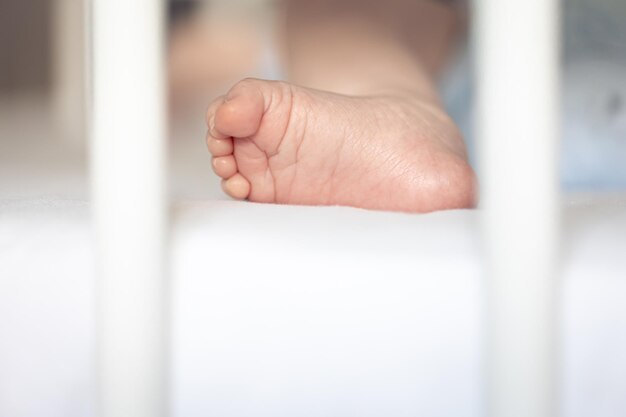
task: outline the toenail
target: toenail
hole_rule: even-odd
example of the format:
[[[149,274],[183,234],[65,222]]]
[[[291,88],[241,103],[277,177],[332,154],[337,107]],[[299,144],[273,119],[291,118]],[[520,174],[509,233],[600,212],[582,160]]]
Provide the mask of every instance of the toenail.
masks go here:
[[[227,156],[223,157],[219,157],[213,158],[212,162],[213,168],[216,174],[222,177],[230,177],[236,173],[237,169],[235,161],[232,156]]]
[[[224,158],[218,157],[217,158],[213,158],[213,165],[216,169],[217,168],[221,166],[225,166],[226,165],[226,161]]]

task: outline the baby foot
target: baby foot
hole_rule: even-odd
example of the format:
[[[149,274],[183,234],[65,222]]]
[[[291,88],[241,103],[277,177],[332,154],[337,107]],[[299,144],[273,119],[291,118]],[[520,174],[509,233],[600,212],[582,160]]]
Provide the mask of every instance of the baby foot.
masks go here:
[[[223,178],[222,187],[233,198],[268,203],[319,205],[342,205],[370,209],[418,212],[470,207],[474,205],[475,181],[473,172],[467,162],[463,141],[453,122],[436,104],[420,98],[401,94],[381,94],[369,96],[347,96],[309,89],[282,82],[247,79],[235,85],[225,97],[221,97],[212,103],[207,114],[208,127],[207,144],[213,156],[212,166],[216,174]]]

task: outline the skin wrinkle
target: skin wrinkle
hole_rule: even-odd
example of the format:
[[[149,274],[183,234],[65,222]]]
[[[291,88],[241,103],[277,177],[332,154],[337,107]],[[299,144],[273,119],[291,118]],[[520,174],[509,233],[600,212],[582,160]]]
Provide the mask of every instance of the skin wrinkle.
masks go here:
[[[452,130],[429,112],[420,112],[419,104],[403,98],[398,100],[386,98],[357,98],[317,92],[301,88],[286,88],[286,84],[268,83],[266,88],[275,88],[272,105],[262,117],[259,132],[246,139],[235,138],[236,145],[249,140],[254,147],[239,155],[265,164],[265,174],[259,178],[254,172],[245,177],[252,185],[252,200],[302,204],[340,204],[358,207],[407,211],[428,211],[448,206],[453,207],[468,205],[467,192],[456,193],[464,185],[462,160],[437,138]],[[263,195],[254,194],[254,186],[264,190],[263,180],[268,188]],[[238,164],[246,164],[245,160],[238,160]]]
[[[367,132],[358,132],[360,136],[351,142],[353,151],[356,147],[356,155],[352,160],[352,166],[359,167],[367,167],[366,174],[375,168],[366,162],[371,161],[373,156],[377,153],[371,149],[377,145],[371,141],[364,141],[363,138],[366,134],[372,132],[373,129],[367,129]],[[362,114],[357,118],[356,122],[352,122],[350,126],[356,126],[360,127],[370,125],[372,121],[377,122],[378,120],[376,113],[369,120]],[[354,136],[354,134],[350,131],[350,135]],[[352,98],[353,101],[357,99]]]
[[[422,122],[430,128],[430,135],[436,137],[440,143],[446,147],[450,152],[458,155],[465,159],[467,155],[462,142],[461,134],[454,126],[449,117],[437,109],[427,105],[421,104],[420,107],[424,111],[440,121],[440,125],[447,126],[451,126],[450,132],[446,134],[440,133],[434,124],[434,122],[429,120],[423,115],[418,114],[417,117],[420,117]],[[456,143],[449,143],[452,139]]]
[[[251,178],[248,176],[243,174],[242,172],[238,171],[239,174],[251,184],[252,184],[252,178]],[[248,138],[233,138],[233,142],[241,140],[251,140]],[[252,194],[252,191],[251,192]]]
[[[385,162],[393,158],[394,149],[389,147],[390,145],[386,143],[388,152],[391,153],[387,157],[383,158],[383,162],[377,166],[372,166],[367,169],[365,174],[370,174],[376,171],[380,171],[385,164]],[[378,114],[376,114],[376,117],[373,117],[372,120],[376,125],[377,131],[384,131],[385,128],[382,125],[381,120],[390,120],[389,115],[382,117]],[[379,149],[374,149],[373,153],[378,155],[374,155],[380,157],[384,152]],[[365,147],[363,147],[363,151],[365,151]],[[385,111],[385,109],[382,110]]]
[[[387,194],[387,198],[391,197],[390,193],[392,192],[390,187],[389,187],[384,183],[388,181],[393,181],[399,177],[397,175],[391,174],[390,177],[392,178],[387,178],[386,179],[387,175],[383,176],[378,176],[378,181],[370,188],[380,190],[385,194]],[[401,163],[401,161],[396,160],[391,164],[392,173]],[[382,166],[377,169],[382,170]]]
[[[268,160],[267,164],[269,175],[271,176],[273,187],[273,201],[276,202],[278,201],[278,188],[276,176],[272,168],[272,163],[275,157],[279,157],[280,153],[281,146],[285,138],[290,126],[292,118],[291,116],[293,111],[293,102],[294,98],[293,93],[290,86],[289,93],[289,102],[288,117],[283,130],[282,135],[272,155],[267,155]],[[279,103],[282,104],[284,100],[284,89],[281,83],[278,85],[282,88],[279,89],[281,96]],[[269,105],[266,114],[273,108]],[[270,94],[271,100],[274,98],[274,94]]]
[[[293,166],[294,171],[291,177],[290,185],[287,187],[288,191],[288,194],[286,198],[286,202],[290,200],[294,189],[294,184],[297,178],[300,158],[300,150],[303,145],[304,141],[304,133],[298,136],[302,137],[298,142],[296,146],[294,158],[295,162],[292,166]],[[303,122],[304,126],[301,130],[305,133],[307,131],[308,121],[308,114],[305,113],[303,116]],[[293,102],[292,104],[292,110],[293,108]]]
[[[293,94],[290,93],[290,103],[288,109],[288,117],[283,129],[282,135],[279,135],[280,139],[279,141],[270,151],[266,150],[262,150],[266,155],[268,161],[272,158],[278,155],[280,151],[282,143],[285,137],[291,121],[291,117],[293,109]],[[265,106],[264,111],[262,123],[266,116],[273,112],[275,107],[272,105],[278,100],[275,100],[275,95],[279,94],[280,96],[277,106],[280,107],[283,102],[284,98],[284,93],[282,88],[279,88],[278,91],[273,91],[269,96],[268,104]],[[283,85],[279,84],[281,87]],[[265,95],[262,96],[265,98]]]
[[[298,95],[294,86],[287,85],[290,99],[289,104],[289,115],[282,134],[277,151],[271,158],[268,158],[268,165],[271,170],[273,176],[275,172],[283,172],[289,168],[293,168],[294,172],[291,176],[290,184],[287,188],[288,192],[284,201],[290,201],[297,175],[299,156],[300,149],[304,141],[308,123],[308,116],[305,112],[295,119],[300,121],[305,125],[300,128],[294,125],[293,113],[298,109],[306,107],[304,104],[300,106],[295,106]],[[297,138],[296,142],[295,157],[292,162],[282,167],[271,167],[277,165],[277,159],[281,156],[280,147],[286,137]],[[275,192],[275,201],[280,201],[277,194]]]
[[[350,141],[352,133],[348,128],[348,124],[346,124],[342,135],[339,146],[335,154],[337,155],[336,159],[335,166],[332,171],[330,177],[328,195],[333,195],[338,191],[337,184],[337,172],[342,162],[343,156],[345,152],[345,144]]]
[[[285,132],[280,138],[279,142],[274,148],[273,152],[265,150],[255,144],[260,153],[257,159],[265,158],[266,162],[266,168],[264,173],[265,177],[269,177],[272,184],[272,201],[277,201],[277,185],[276,180],[271,168],[271,162],[273,158],[279,154],[282,142],[282,140],[287,136]],[[256,89],[263,99],[264,101],[263,115],[259,124],[259,129],[263,126],[267,116],[271,111],[275,102],[275,94],[281,94],[281,98],[278,102],[278,107],[282,103],[284,95],[282,94],[282,90],[278,92],[273,90],[269,95],[265,94],[263,90],[259,86],[255,84]],[[287,131],[291,118],[291,113],[293,109],[293,94],[290,95],[289,117],[285,125],[284,131]],[[241,83],[251,84],[256,82],[258,80],[252,79],[245,79]],[[254,141],[255,136],[259,135],[259,131],[245,139]],[[252,183],[252,179],[245,176],[243,177],[251,183]]]
[[[272,184],[272,192],[273,194],[272,201],[275,202],[277,201],[277,183],[276,178],[271,171],[269,163],[268,162],[267,175],[268,173],[271,178]]]

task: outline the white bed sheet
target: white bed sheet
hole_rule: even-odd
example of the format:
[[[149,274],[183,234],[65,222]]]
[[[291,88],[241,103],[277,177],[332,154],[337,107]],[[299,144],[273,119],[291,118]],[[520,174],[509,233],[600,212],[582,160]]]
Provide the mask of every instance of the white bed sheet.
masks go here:
[[[172,353],[172,410],[174,416],[455,416],[480,416],[482,408],[482,273],[476,211],[453,211],[420,216],[371,212],[346,208],[306,208],[217,201],[175,204],[171,237]],[[0,202],[0,416],[84,417],[94,415],[94,270],[88,207],[83,201],[55,199],[5,199]],[[626,416],[626,204],[626,195],[611,198],[566,202],[562,289],[562,352],[563,406],[566,417]]]
[[[171,230],[172,406],[173,416],[406,416],[411,415],[469,417],[482,415],[482,270],[476,211],[457,211],[418,216],[372,212],[346,208],[287,207],[230,202],[223,197],[211,172],[203,142],[203,124],[186,123],[189,132],[175,136],[172,148],[172,192],[174,204]],[[15,108],[0,106],[0,417],[94,417],[95,271],[87,198],[85,152],[54,136],[45,108],[26,101]],[[626,415],[626,207],[626,194],[607,198],[565,200],[562,286],[561,290],[563,407],[567,417],[609,417]]]

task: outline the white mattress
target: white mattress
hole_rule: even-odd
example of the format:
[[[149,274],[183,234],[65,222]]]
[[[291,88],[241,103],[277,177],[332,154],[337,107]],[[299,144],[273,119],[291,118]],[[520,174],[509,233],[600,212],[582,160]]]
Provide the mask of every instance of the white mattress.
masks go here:
[[[472,417],[481,415],[483,394],[481,357],[483,277],[476,211],[455,211],[423,215],[377,213],[354,209],[275,206],[230,202],[219,193],[202,141],[204,128],[200,122],[189,135],[178,135],[172,146],[172,187],[173,201],[170,256],[172,312],[171,386],[174,417],[306,416],[429,416]],[[0,308],[0,417],[94,417],[95,274],[83,152],[55,137],[41,108],[28,104],[25,110],[0,108]],[[565,199],[561,288],[563,408],[567,417],[626,416],[626,225],[626,194],[604,197]]]
[[[356,209],[288,207],[217,201],[175,204],[171,234],[172,356],[173,416],[455,416],[480,416],[482,404],[481,326],[482,273],[475,211],[455,211],[418,216],[370,212]],[[84,417],[94,415],[94,268],[87,203],[76,200],[48,199],[4,199],[0,204],[0,416]],[[563,403],[566,417],[626,415],[626,256],[626,195],[566,203],[561,296]]]

